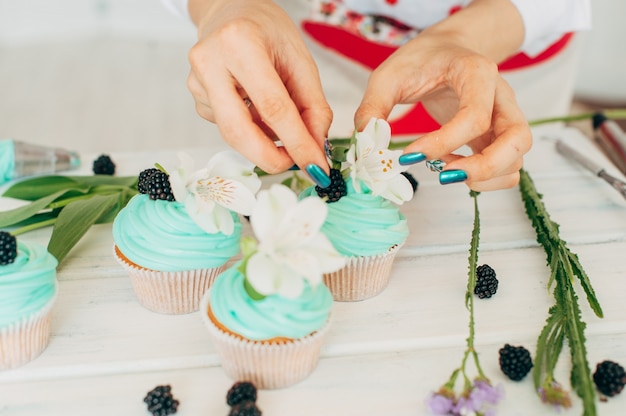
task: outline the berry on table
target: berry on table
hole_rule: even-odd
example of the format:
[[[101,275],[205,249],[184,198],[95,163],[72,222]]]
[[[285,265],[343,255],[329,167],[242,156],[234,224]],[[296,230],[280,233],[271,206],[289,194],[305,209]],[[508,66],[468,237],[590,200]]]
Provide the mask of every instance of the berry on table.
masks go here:
[[[250,382],[246,381],[241,381],[235,383],[229,390],[227,393],[227,403],[229,406],[233,406],[245,401],[250,401],[255,402],[257,398],[257,390],[254,384]]]
[[[505,346],[499,350],[499,362],[502,372],[510,379],[514,381],[520,381],[526,376],[533,366],[532,359],[529,351],[524,346],[512,346],[509,344],[505,344]]]
[[[485,298],[489,298],[497,292],[498,282],[495,272],[489,265],[485,264],[478,267],[476,271],[477,278],[475,287],[473,292],[481,299]]]
[[[320,198],[327,197],[327,203],[337,202],[342,197],[347,195],[347,190],[346,185],[340,170],[331,168],[330,173],[331,184],[326,188],[322,188],[318,186],[315,186],[315,190]]]
[[[150,168],[141,172],[138,178],[138,182],[137,186],[140,193],[148,195],[153,201],[159,199],[169,201],[174,201],[175,199],[172,192],[168,174],[156,168]]]
[[[172,395],[170,385],[159,385],[149,392],[147,394],[143,400],[147,405],[148,411],[152,413],[153,416],[164,416],[176,413],[179,402]]]
[[[596,369],[593,375],[593,379],[597,389],[605,396],[612,397],[620,393],[626,383],[626,373],[623,367],[615,362],[606,360],[597,364]]]
[[[5,265],[13,263],[17,255],[17,244],[16,237],[9,233],[4,231],[0,231],[0,265]]]
[[[228,415],[229,416],[262,416],[262,412],[256,405],[255,401],[244,401],[232,406]]]
[[[115,174],[115,165],[109,156],[105,154],[101,154],[98,158],[94,160],[92,169],[94,174],[111,175]]]
[[[410,183],[413,189],[414,194],[417,191],[419,183],[411,173],[404,171],[406,172],[401,172],[402,175],[405,176]]]

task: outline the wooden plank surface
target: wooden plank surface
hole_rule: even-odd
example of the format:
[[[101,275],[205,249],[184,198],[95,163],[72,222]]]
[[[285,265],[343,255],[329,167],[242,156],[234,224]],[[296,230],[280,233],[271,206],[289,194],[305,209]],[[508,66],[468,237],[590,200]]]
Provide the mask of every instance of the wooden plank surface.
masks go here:
[[[259,406],[269,415],[307,414],[425,415],[424,399],[430,391],[439,387],[459,363],[467,332],[468,315],[463,303],[467,277],[467,260],[472,220],[472,201],[465,186],[438,186],[435,175],[421,166],[410,169],[421,183],[415,199],[401,207],[409,219],[411,234],[394,265],[390,284],[380,296],[359,303],[335,303],[333,324],[317,370],[304,382],[286,389],[260,392]],[[60,292],[54,311],[51,344],[39,358],[16,370],[0,372],[0,415],[80,415],[89,407],[91,414],[145,414],[141,398],[156,384],[171,383],[182,402],[179,415],[227,414],[223,396],[232,382],[223,373],[198,312],[180,316],[159,315],[143,309],[135,299],[129,280],[113,258],[110,224],[94,226],[72,252],[59,272]],[[582,147],[590,143],[574,130],[555,130],[535,132],[536,144],[525,163],[554,220],[561,224],[561,232],[590,275],[605,313],[605,319],[594,317],[581,296],[591,366],[604,358],[626,363],[626,308],[622,305],[626,265],[622,258],[626,248],[625,201],[608,185],[555,154],[549,134],[560,134]],[[553,300],[546,287],[549,274],[543,250],[536,244],[534,232],[524,212],[518,189],[480,194],[481,240],[478,264],[487,263],[496,269],[500,283],[497,295],[489,300],[476,300],[476,341],[485,371],[496,382],[503,383],[508,396],[499,408],[506,415],[553,414],[535,397],[529,377],[521,383],[507,382],[497,367],[497,350],[507,342],[534,350],[536,340]],[[119,175],[134,174],[155,162],[174,164],[175,152],[165,150],[160,152],[113,152]],[[625,400],[621,397],[598,405],[602,415],[621,415]],[[565,350],[559,365],[559,380],[567,385],[569,360]],[[22,236],[46,244],[50,230],[42,230]],[[188,149],[198,161],[209,159],[212,148]],[[264,178],[264,186],[283,179],[285,175]],[[2,198],[0,208],[6,209],[19,203]],[[591,147],[588,154],[602,162],[602,155]],[[580,402],[575,397],[572,414],[580,414]]]

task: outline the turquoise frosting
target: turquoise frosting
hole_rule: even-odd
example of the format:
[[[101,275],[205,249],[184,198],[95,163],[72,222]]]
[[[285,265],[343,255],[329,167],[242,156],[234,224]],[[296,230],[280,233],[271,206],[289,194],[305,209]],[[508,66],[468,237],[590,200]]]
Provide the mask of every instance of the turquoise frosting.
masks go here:
[[[40,310],[53,299],[56,292],[56,268],[59,262],[43,246],[36,244],[28,244],[18,240],[18,251],[14,262],[7,265],[0,265],[0,328],[5,327]]]
[[[406,218],[392,202],[379,196],[375,196],[362,184],[362,193],[356,192],[352,184],[352,180],[346,180],[347,195],[342,197],[339,201],[327,204],[328,212],[326,220],[322,227],[322,231],[328,238],[338,252],[346,256],[370,256],[385,253],[392,246],[403,243],[406,239],[409,232]],[[301,198],[309,196],[318,197],[314,187],[309,187],[301,194]]]
[[[15,159],[14,142],[8,138],[4,140],[0,140],[0,184],[10,181],[13,178],[15,166]]]
[[[180,271],[219,267],[226,263],[230,258],[238,253],[242,226],[237,215],[232,213],[235,225],[232,235],[226,235],[220,232],[212,234],[206,232],[199,227],[188,214],[183,203],[174,201],[152,200],[146,194],[139,194],[134,196],[115,218],[113,225],[113,235],[115,243],[121,252],[133,263],[146,268],[159,271]]]
[[[209,301],[211,309],[216,319],[224,326],[233,332],[251,340],[266,340],[277,337],[285,337],[295,339],[304,337],[323,327],[328,320],[333,303],[332,295],[326,286],[321,283],[314,289],[306,283],[303,293],[297,298],[286,298],[276,294],[270,295],[260,300],[254,300],[249,296],[244,287],[244,275],[237,269],[239,263],[225,271],[216,278],[210,290]]]

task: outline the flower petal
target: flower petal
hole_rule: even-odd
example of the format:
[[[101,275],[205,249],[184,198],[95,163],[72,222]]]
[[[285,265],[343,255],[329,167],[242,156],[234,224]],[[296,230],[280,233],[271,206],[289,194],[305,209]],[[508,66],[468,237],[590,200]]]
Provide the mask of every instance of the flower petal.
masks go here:
[[[265,253],[258,252],[249,257],[246,267],[246,277],[248,281],[258,293],[266,296],[275,293],[275,277],[278,273],[277,266]]]
[[[184,202],[186,210],[189,215],[198,226],[206,232],[212,234],[220,231],[217,218],[215,218],[215,212],[217,205],[212,201],[201,201],[191,194],[188,195]]]
[[[169,175],[169,180],[172,192],[176,201],[184,202],[187,196],[188,192],[186,185],[186,181],[182,174],[179,170],[175,170]]]
[[[250,219],[251,225],[256,236],[260,242],[275,240],[276,229],[288,210],[297,205],[297,197],[293,191],[283,185],[273,184],[269,189],[260,191]]]
[[[209,176],[218,176],[240,182],[254,194],[261,188],[261,181],[258,176],[254,171],[254,164],[246,159],[238,153],[233,151],[222,151],[214,155],[209,161],[207,165]]]
[[[215,176],[206,179],[198,180],[195,185],[195,193],[198,198],[203,201],[213,201],[218,204],[233,211],[246,215],[250,215],[254,206],[256,201],[255,196],[248,188],[239,182],[232,180],[223,178],[219,176]]]
[[[257,252],[249,258],[246,268],[246,274],[248,281],[254,288],[259,293],[266,296],[276,293],[283,297],[292,298],[298,297],[302,292],[304,288],[304,284],[302,278],[296,274],[286,265],[276,261],[264,252]]]
[[[378,195],[398,205],[400,205],[407,201],[411,200],[414,194],[413,189],[409,181],[402,175],[398,175],[386,181],[380,181],[373,183],[371,189],[373,194]]]
[[[296,247],[305,244],[317,235],[326,218],[328,209],[327,204],[318,198],[312,197],[307,197],[300,201],[290,209],[284,212],[282,217],[274,232],[274,236],[279,242],[276,246],[277,248],[290,247]]]
[[[365,160],[363,161],[362,165],[368,173],[373,181],[387,180],[392,177],[398,175],[402,172],[407,170],[410,166],[402,166],[399,162],[399,158],[402,152],[397,150],[394,151],[385,149],[378,149]]]

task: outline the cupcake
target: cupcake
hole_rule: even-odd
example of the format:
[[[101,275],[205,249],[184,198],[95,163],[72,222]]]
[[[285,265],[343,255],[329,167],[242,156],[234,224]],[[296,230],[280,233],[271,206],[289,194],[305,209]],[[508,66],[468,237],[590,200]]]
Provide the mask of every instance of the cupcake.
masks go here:
[[[337,251],[348,258],[345,267],[337,271],[324,274],[323,279],[336,301],[359,301],[378,295],[388,284],[395,256],[407,238],[409,230],[406,219],[397,206],[411,199],[414,193],[411,183],[403,173],[407,168],[397,162],[402,152],[388,150],[391,135],[388,123],[384,120],[372,119],[363,131],[355,133],[345,158],[345,167],[333,182],[345,181],[345,188],[329,197],[326,190],[311,186],[302,193],[302,197],[319,196],[327,200],[328,214],[322,229]],[[334,183],[328,188],[341,188],[343,184]],[[331,154],[341,154],[335,149]]]
[[[0,232],[0,370],[13,368],[23,365],[39,356],[49,343],[51,314],[57,291],[56,268],[59,262],[43,246],[20,241],[16,242],[15,237],[6,232]]]
[[[202,297],[217,275],[224,270],[228,261],[238,253],[242,226],[238,214],[249,215],[255,200],[255,194],[261,182],[253,171],[253,165],[234,152],[223,152],[213,155],[206,168],[193,172],[193,163],[188,155],[180,154],[181,166],[170,175],[158,169],[147,169],[141,173],[138,184],[139,191],[119,213],[113,222],[114,255],[130,276],[134,291],[140,303],[146,308],[155,312],[170,314],[182,314],[197,311]]]
[[[331,322],[332,296],[322,281],[322,274],[341,268],[346,261],[319,230],[326,217],[327,207],[319,198],[306,198],[299,201],[294,193],[283,185],[272,185],[270,189],[259,192],[258,200],[250,220],[258,242],[251,237],[242,238],[243,259],[219,275],[202,300],[201,315],[221,360],[224,371],[234,380],[248,380],[264,390],[286,387],[305,379],[316,367],[322,345]]]

